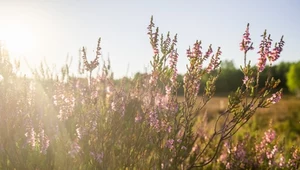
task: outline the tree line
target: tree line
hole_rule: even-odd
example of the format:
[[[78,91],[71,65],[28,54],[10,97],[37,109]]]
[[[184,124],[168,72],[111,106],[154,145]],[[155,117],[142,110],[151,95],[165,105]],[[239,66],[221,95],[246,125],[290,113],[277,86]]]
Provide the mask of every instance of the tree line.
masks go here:
[[[280,89],[282,88],[285,94],[292,94],[299,93],[300,83],[300,61],[298,62],[282,62],[276,65],[271,66],[265,66],[269,68],[264,70],[266,71],[261,72],[259,78],[260,82],[265,82],[269,74],[276,79],[282,80],[277,88]],[[240,87],[243,82],[243,74],[240,69],[241,68],[236,68],[232,60],[226,60],[221,62],[221,72],[216,82],[216,95],[227,95],[231,92],[235,91],[239,87]],[[183,95],[184,90],[182,85],[184,80],[184,75],[178,73],[177,80],[181,86],[177,90],[178,95]],[[201,85],[199,89],[200,93],[203,92],[206,83],[209,77],[207,75],[203,75],[201,82]],[[148,74],[137,72],[133,78],[134,82],[139,80]],[[115,81],[125,80],[130,81],[128,78],[123,78]],[[262,87],[265,83],[261,83]]]

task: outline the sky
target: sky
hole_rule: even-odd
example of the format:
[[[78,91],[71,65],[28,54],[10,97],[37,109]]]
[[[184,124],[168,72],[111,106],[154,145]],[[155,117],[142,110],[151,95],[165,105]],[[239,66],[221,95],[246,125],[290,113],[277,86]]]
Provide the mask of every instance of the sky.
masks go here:
[[[277,62],[285,61],[292,62],[300,60],[300,24],[299,20],[300,14],[300,0],[254,0],[250,1],[234,0],[205,0],[154,0],[148,1],[144,0],[112,0],[108,1],[96,0],[0,0],[0,39],[10,43],[11,57],[21,59],[21,66],[23,73],[29,67],[36,67],[41,61],[45,61],[51,66],[55,65],[58,70],[66,61],[67,55],[73,58],[72,66],[76,72],[79,55],[79,49],[83,46],[87,47],[88,60],[92,60],[96,56],[93,52],[96,47],[98,38],[102,37],[101,50],[104,59],[110,58],[113,72],[116,78],[124,76],[132,76],[137,72],[151,71],[150,62],[153,54],[147,33],[147,27],[153,14],[155,25],[159,27],[161,33],[166,34],[169,30],[172,36],[178,34],[177,48],[179,53],[178,67],[179,73],[185,73],[188,62],[185,50],[197,40],[201,40],[204,52],[211,43],[214,51],[220,46],[222,53],[221,60],[233,60],[237,67],[243,64],[243,54],[238,48],[247,24],[250,23],[250,36],[254,43],[255,50],[250,52],[248,57],[255,65],[258,57],[257,51],[261,39],[260,35],[267,29],[275,44],[283,34],[285,43],[281,57]]]

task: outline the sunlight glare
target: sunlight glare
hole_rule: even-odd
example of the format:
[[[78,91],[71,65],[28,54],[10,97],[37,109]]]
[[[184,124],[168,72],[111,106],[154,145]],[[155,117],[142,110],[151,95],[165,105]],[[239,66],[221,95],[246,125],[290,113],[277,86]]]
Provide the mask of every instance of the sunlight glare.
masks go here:
[[[15,57],[19,57],[21,55],[27,55],[30,51],[34,50],[34,45],[35,47],[33,32],[25,25],[20,23],[18,24],[6,24],[5,27],[0,28],[0,40],[4,42],[8,50],[11,55],[15,55]]]

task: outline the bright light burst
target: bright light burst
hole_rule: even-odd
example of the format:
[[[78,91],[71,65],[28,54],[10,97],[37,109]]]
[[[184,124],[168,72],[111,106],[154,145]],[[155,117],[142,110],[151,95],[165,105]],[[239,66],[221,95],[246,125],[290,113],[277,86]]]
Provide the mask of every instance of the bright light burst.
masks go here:
[[[0,39],[5,45],[11,55],[17,57],[22,56],[27,54],[31,51],[34,50],[35,44],[35,38],[33,34],[33,31],[25,24],[21,22],[12,22],[4,24],[3,27],[0,27]]]

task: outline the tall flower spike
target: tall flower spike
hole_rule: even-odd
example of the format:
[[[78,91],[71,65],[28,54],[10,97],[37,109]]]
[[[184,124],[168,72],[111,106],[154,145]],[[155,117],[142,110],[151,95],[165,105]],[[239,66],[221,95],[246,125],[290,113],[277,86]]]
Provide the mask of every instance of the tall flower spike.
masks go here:
[[[258,53],[260,54],[260,58],[259,56],[257,66],[258,67],[258,71],[261,72],[265,69],[266,61],[270,53],[269,49],[271,45],[271,41],[272,41],[269,34],[268,38],[267,39],[267,34],[266,30],[265,30],[263,35],[260,35],[264,38],[261,41],[261,42],[259,46],[260,49]]]
[[[155,24],[153,22],[153,17],[152,15],[149,26],[147,27],[148,31],[149,39],[150,39],[150,43],[152,47],[154,54],[157,55],[159,54],[158,45],[158,34],[159,30],[157,26],[155,33],[154,31],[153,33],[153,28],[155,28]]]
[[[87,71],[91,71],[95,69],[99,64],[99,58],[101,54],[100,50],[101,50],[100,44],[101,42],[101,38],[99,38],[98,41],[97,46],[95,59],[89,63],[87,60],[86,50],[83,46],[82,51],[82,57],[85,68]]]
[[[252,45],[254,44],[251,42],[251,40],[249,30],[249,24],[248,22],[247,27],[245,33],[243,34],[243,38],[241,43],[240,44],[240,50],[245,52],[246,53],[248,52],[246,51],[252,50],[254,49]]]
[[[270,60],[270,62],[274,62],[275,61],[280,57],[280,53],[282,52],[283,48],[285,42],[283,41],[283,37],[282,35],[280,42],[275,44],[275,46],[271,53]]]
[[[171,79],[170,79],[173,85],[175,84],[177,77],[177,71],[176,64],[177,66],[178,56],[177,49],[175,50],[170,53],[170,57],[169,64],[171,70],[173,71]]]

